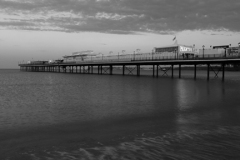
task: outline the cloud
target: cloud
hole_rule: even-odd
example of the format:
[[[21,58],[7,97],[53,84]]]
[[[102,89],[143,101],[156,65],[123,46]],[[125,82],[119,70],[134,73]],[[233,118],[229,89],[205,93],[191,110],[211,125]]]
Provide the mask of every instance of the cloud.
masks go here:
[[[136,34],[140,32],[149,32],[161,34],[166,34],[186,30],[226,30],[236,32],[240,32],[240,23],[239,19],[240,15],[240,4],[239,0],[233,0],[229,1],[221,0],[205,0],[201,1],[197,0],[174,0],[170,1],[166,0],[87,0],[0,0],[0,14],[3,15],[0,19],[0,27],[3,28],[19,29],[34,30],[53,30],[67,32],[98,32],[120,34]]]

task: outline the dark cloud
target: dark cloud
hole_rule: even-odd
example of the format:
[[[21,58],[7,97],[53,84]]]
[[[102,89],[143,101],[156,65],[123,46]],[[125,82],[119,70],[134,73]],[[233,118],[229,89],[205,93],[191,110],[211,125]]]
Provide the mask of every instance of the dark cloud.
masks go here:
[[[0,26],[15,27],[22,27],[31,26],[35,26],[33,25],[35,24],[21,21],[9,21],[7,22],[0,22]]]
[[[6,16],[4,21],[0,20],[0,26],[5,27],[13,27],[21,29],[48,30],[54,30],[68,32],[82,32],[86,31],[93,32],[98,32],[122,34],[134,34],[138,32],[150,32],[164,34],[186,30],[229,30],[235,32],[240,32],[240,23],[239,19],[240,15],[240,0],[233,0],[229,1],[223,0],[158,0],[24,0],[0,0],[0,5],[1,13]]]

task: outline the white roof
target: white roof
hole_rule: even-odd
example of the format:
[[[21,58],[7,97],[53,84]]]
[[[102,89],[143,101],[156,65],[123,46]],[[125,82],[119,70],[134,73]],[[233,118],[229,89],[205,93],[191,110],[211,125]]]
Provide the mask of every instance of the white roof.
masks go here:
[[[168,48],[182,46],[189,47],[193,47],[191,46],[179,44],[177,43],[179,42],[175,41],[174,44],[160,47],[154,47],[157,48]]]

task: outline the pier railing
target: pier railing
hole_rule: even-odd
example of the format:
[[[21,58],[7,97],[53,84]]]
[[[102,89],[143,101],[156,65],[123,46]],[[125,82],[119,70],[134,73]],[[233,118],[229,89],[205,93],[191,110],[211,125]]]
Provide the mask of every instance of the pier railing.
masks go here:
[[[176,55],[171,54],[167,56],[162,55],[157,53],[139,53],[135,54],[130,54],[106,55],[91,56],[81,57],[77,57],[73,59],[67,60],[69,59],[66,59],[62,62],[60,63],[74,63],[78,64],[85,63],[95,63],[100,62],[98,63],[105,62],[122,62],[141,61],[156,61],[175,60],[196,60],[215,59],[235,59],[240,58],[240,53],[230,54],[213,54],[197,55],[193,56],[179,55],[174,54]],[[21,62],[18,64],[27,64],[32,65],[30,64],[35,64],[39,61],[33,61],[33,63],[31,62]],[[47,63],[54,63],[54,61],[50,62]]]
[[[69,60],[62,62],[65,63],[88,63],[95,62],[93,63],[100,62],[112,62],[131,61],[155,61],[174,60],[191,60],[212,59],[231,59],[240,58],[240,54],[227,54],[229,55],[217,54],[200,55],[194,56],[185,56],[179,55],[178,57],[174,55],[168,56],[163,56],[159,54],[145,53],[143,53],[141,54],[116,55],[100,56],[91,57],[87,57],[83,60]]]

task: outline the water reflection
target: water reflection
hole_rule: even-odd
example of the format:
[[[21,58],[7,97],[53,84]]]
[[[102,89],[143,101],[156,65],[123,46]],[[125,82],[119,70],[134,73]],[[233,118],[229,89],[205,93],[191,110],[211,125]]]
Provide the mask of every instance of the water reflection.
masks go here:
[[[240,120],[238,119],[235,113],[239,111],[236,107],[238,103],[237,100],[238,99],[236,93],[239,92],[238,87],[231,82],[223,83],[215,81],[211,82],[204,82],[183,80],[179,80],[176,84],[177,102],[178,113],[177,114],[177,123],[182,125],[183,124],[190,124],[213,125],[219,125],[224,123],[227,124],[232,123],[236,123]],[[233,90],[232,86],[235,86],[236,90],[234,90],[235,94],[232,94]]]
[[[180,80],[176,82],[176,89],[177,97],[176,95],[177,102],[177,106],[180,111],[187,110],[185,109],[193,108],[196,103],[200,101],[200,91],[199,89],[193,82],[185,80]]]

